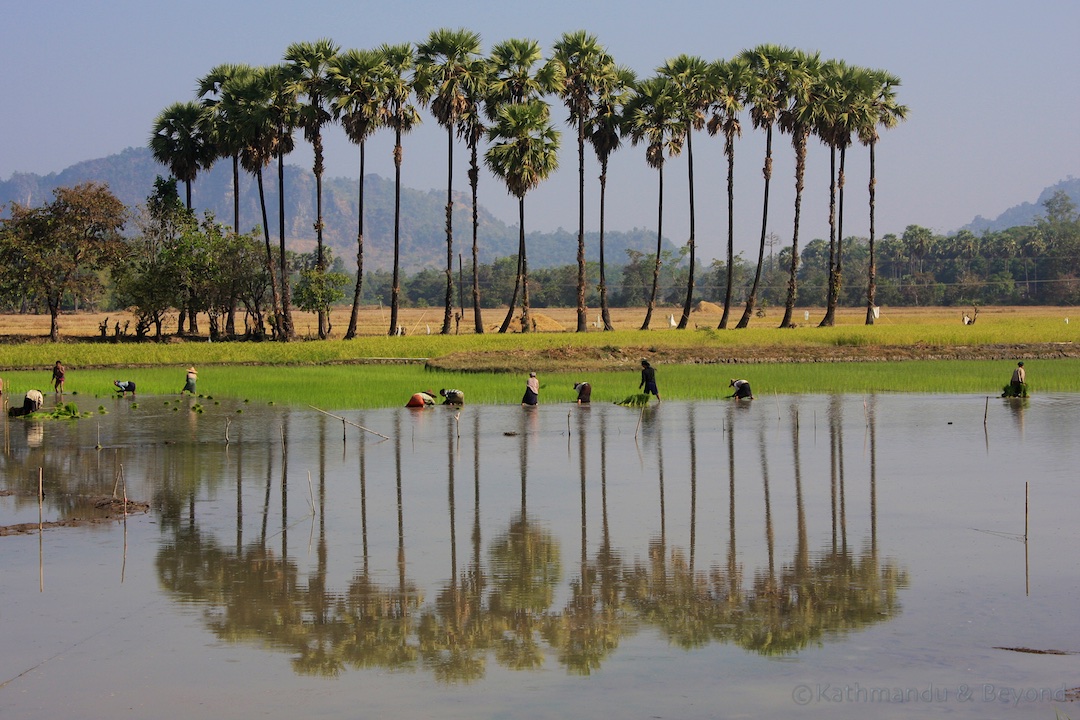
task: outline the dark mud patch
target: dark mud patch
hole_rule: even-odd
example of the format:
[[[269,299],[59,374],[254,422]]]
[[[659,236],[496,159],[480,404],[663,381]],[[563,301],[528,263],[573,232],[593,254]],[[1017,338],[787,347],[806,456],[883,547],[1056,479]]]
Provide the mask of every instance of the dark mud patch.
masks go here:
[[[616,371],[637,369],[641,358],[647,358],[654,364],[701,364],[708,365],[782,363],[888,362],[918,360],[1022,360],[1068,358],[1080,358],[1080,346],[1070,343],[1033,343],[967,346],[942,346],[922,344],[907,346],[859,346],[829,345],[739,347],[673,347],[639,346],[564,347],[539,350],[502,350],[495,352],[461,352],[429,360],[427,366],[433,369],[460,372],[495,372],[518,373],[527,371],[556,372]]]
[[[72,517],[54,521],[23,523],[4,526],[0,526],[0,536],[31,534],[46,529],[77,527],[106,523],[121,520],[130,515],[140,515],[149,512],[150,507],[149,503],[104,496],[87,499],[96,512],[93,516],[83,517]],[[13,493],[5,491],[9,495]]]

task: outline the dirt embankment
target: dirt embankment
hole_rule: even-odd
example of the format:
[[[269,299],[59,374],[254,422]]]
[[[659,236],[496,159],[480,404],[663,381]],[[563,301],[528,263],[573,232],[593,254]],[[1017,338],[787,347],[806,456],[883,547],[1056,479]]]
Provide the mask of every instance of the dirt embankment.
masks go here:
[[[88,504],[93,510],[93,514],[85,517],[71,517],[60,520],[38,523],[34,522],[0,526],[0,537],[12,535],[24,535],[38,532],[40,530],[64,527],[76,527],[117,521],[122,520],[127,516],[148,513],[150,508],[148,503],[104,496],[100,497],[87,498]],[[0,491],[4,495],[12,495],[11,491]]]
[[[612,348],[569,347],[541,350],[506,350],[495,352],[462,352],[430,360],[427,366],[440,370],[466,372],[588,371],[637,369],[642,358],[647,358],[654,364],[732,364],[901,361],[916,360],[1021,360],[1080,357],[1080,346],[1070,343],[1024,344],[963,346],[805,346],[791,347],[767,346],[748,348],[691,348],[644,346]]]

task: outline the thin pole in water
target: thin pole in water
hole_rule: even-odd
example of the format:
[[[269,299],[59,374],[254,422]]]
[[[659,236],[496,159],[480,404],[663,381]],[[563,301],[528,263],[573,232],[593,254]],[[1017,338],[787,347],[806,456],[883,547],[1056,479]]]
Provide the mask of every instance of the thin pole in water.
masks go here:
[[[43,570],[43,473],[42,468],[39,467],[38,489],[39,509],[39,592],[43,592],[43,581],[44,577]]]
[[[1028,530],[1029,524],[1028,520],[1029,506],[1029,482],[1025,481],[1025,530],[1024,537],[1025,559],[1025,585],[1026,595],[1030,595],[1030,580],[1029,567],[1028,544]]]
[[[990,397],[988,396],[987,395],[984,411],[984,426],[988,425],[987,424],[988,412],[988,406]]]
[[[307,477],[309,488],[309,496],[313,517],[316,513],[316,509],[313,492],[313,488],[310,469],[307,473]]]

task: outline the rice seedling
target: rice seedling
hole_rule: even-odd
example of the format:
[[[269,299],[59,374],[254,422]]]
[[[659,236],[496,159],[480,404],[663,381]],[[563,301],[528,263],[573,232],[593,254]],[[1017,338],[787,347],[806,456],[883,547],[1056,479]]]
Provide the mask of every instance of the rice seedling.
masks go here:
[[[418,365],[331,365],[327,366],[207,366],[200,374],[199,383],[213,389],[213,396],[270,405],[313,406],[327,410],[402,407],[415,391],[454,388],[464,391],[466,405],[519,404],[525,385],[525,373],[456,373],[428,370]],[[734,376],[751,380],[757,395],[907,392],[998,396],[1014,365],[1004,361],[915,361],[900,362],[780,363],[721,365],[657,365],[657,380],[662,396],[667,400],[719,400],[730,396],[729,382]],[[571,403],[576,399],[573,383],[587,379],[593,386],[592,403],[615,403],[638,393],[640,373],[636,370],[541,373],[540,404]],[[1030,393],[1080,392],[1080,359],[1028,360]],[[175,396],[183,376],[172,369],[148,368],[131,371],[143,396]],[[115,373],[109,369],[69,372],[68,383],[89,392],[108,390]],[[40,373],[17,372],[5,373],[5,388],[16,397],[40,381]],[[174,411],[187,404],[167,398],[162,403]],[[198,400],[189,407],[204,407]]]

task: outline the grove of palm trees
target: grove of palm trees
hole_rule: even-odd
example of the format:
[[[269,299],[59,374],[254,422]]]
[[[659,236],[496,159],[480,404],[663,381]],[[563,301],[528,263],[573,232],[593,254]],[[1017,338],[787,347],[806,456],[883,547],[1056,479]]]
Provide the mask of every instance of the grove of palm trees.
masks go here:
[[[657,244],[643,329],[650,328],[663,261],[664,160],[686,151],[690,233],[684,250],[689,262],[678,328],[686,328],[695,294],[696,240],[693,150],[695,135],[722,135],[728,167],[726,280],[720,328],[727,328],[734,301],[734,159],[745,121],[765,136],[759,253],[737,327],[746,328],[757,309],[768,233],[769,197],[775,162],[788,160],[779,150],[779,138],[790,138],[796,183],[794,223],[784,257],[789,275],[782,326],[791,326],[800,269],[799,226],[807,143],[815,137],[830,151],[828,289],[823,326],[832,324],[845,284],[865,286],[866,323],[873,323],[876,302],[875,149],[880,133],[906,118],[907,108],[896,99],[900,79],[886,71],[858,67],[793,48],[765,44],[721,60],[682,55],[662,62],[651,77],[638,78],[609,54],[596,36],[582,30],[562,34],[546,57],[535,39],[512,39],[499,42],[484,56],[479,35],[466,29],[438,29],[419,43],[386,44],[374,49],[342,49],[329,39],[290,44],[279,65],[256,68],[240,64],[219,64],[198,81],[198,101],[179,101],[164,109],[154,123],[150,143],[154,155],[184,185],[190,210],[190,187],[200,171],[225,158],[257,179],[262,210],[266,274],[272,293],[271,331],[281,340],[294,337],[285,249],[284,204],[279,208],[278,245],[273,247],[263,194],[263,169],[275,158],[278,162],[279,199],[286,193],[280,168],[299,130],[314,152],[316,258],[305,276],[305,292],[329,299],[342,280],[330,275],[323,247],[322,183],[325,129],[338,123],[360,152],[353,317],[345,336],[353,338],[364,278],[364,142],[377,132],[392,133],[396,191],[393,266],[388,334],[398,334],[401,291],[399,244],[401,175],[411,129],[423,121],[423,108],[446,131],[447,177],[445,293],[441,333],[451,333],[454,325],[454,257],[466,234],[453,224],[453,152],[460,143],[470,155],[469,182],[473,207],[471,235],[471,300],[475,333],[484,333],[480,292],[476,213],[480,159],[519,204],[519,243],[514,291],[499,332],[506,332],[517,313],[523,331],[530,331],[530,294],[525,225],[526,194],[556,171],[560,139],[555,120],[565,120],[576,141],[578,167],[576,331],[588,331],[585,239],[587,144],[593,148],[599,179],[599,297],[603,329],[611,329],[604,255],[604,207],[608,160],[624,144],[645,146],[645,162],[657,171]],[[869,259],[862,279],[844,277],[843,216],[847,154],[856,141],[867,148],[871,171],[868,192],[860,198],[869,204]],[[318,336],[329,336],[329,315],[320,305]]]

